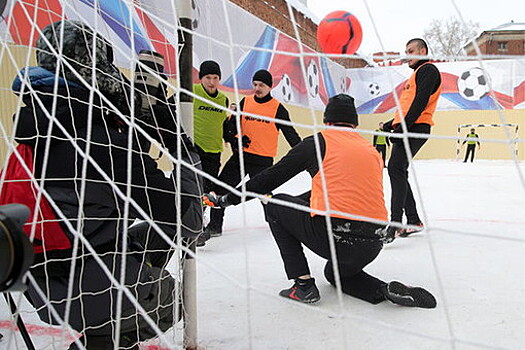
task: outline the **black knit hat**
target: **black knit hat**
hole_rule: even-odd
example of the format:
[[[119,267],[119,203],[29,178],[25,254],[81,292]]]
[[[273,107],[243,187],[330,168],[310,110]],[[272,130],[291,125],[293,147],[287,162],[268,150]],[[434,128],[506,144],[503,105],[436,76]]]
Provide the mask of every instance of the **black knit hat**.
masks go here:
[[[273,79],[271,74],[269,71],[262,69],[255,73],[252,79],[252,81],[260,81],[267,85],[267,86],[272,87],[273,85]]]
[[[325,109],[324,114],[323,122],[327,123],[328,122],[336,123],[339,122],[345,123],[349,123],[355,126],[359,125],[358,124],[358,115],[355,107],[354,100],[351,96],[344,94],[338,94],[338,95],[331,97]]]
[[[199,70],[199,79],[201,79],[206,75],[211,74],[215,74],[219,76],[220,79],[221,75],[221,70],[219,65],[217,62],[210,60],[201,63]]]

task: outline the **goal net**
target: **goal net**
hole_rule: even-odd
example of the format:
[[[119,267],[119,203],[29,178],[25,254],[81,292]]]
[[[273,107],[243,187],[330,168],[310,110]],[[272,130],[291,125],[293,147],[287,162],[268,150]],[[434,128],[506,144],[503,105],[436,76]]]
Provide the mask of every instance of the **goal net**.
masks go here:
[[[422,57],[383,52],[384,63],[365,53],[328,55],[319,51],[315,37],[316,19],[302,1],[152,0],[0,0],[0,82],[0,163],[0,205],[15,202],[28,205],[32,212],[24,230],[32,243],[36,259],[24,280],[26,291],[13,291],[14,311],[0,298],[0,350],[29,348],[46,349],[206,349],[503,348],[520,348],[525,342],[523,315],[525,287],[514,280],[523,273],[523,219],[518,215],[525,205],[524,155],[525,61],[522,57],[463,56],[445,57],[429,54],[442,79],[431,133],[407,132],[403,121],[395,134],[378,130],[378,123],[390,121],[405,102],[399,100],[413,72],[402,60]],[[340,127],[323,124],[324,110],[331,97],[341,94],[352,95],[360,126],[344,130],[360,139],[364,148],[385,137],[387,170],[378,166],[368,180],[382,186],[385,211],[391,211],[395,160],[390,159],[394,141],[405,150],[408,160],[408,179],[422,226],[406,218],[400,222],[360,213],[310,206],[304,195],[317,185],[317,200],[328,203],[339,195],[327,181],[323,157],[328,148],[318,133]],[[281,249],[287,243],[306,256],[310,270],[321,296],[321,303],[310,305],[279,296],[279,291],[292,286]],[[248,191],[246,183],[282,159],[296,143],[313,135],[306,171],[254,181],[278,186],[260,194]],[[402,308],[386,300],[385,283],[398,280],[427,289],[438,299],[435,310]],[[320,219],[322,232],[314,232],[327,244],[322,253],[293,235],[269,217],[269,206],[287,228],[302,225],[301,217]],[[371,249],[368,236],[344,238],[356,222],[397,229],[394,243],[382,245],[378,231]],[[463,141],[471,128],[475,128],[482,146],[475,157],[489,161],[461,167],[456,160],[464,155]],[[211,189],[219,194],[235,193],[241,202],[224,210],[203,206],[203,194]],[[211,59],[219,64],[206,67],[206,74],[220,76],[217,95],[204,89],[202,63]],[[247,120],[259,125],[263,140],[241,136]],[[382,38],[374,24],[375,14],[366,3],[359,17]],[[254,80],[270,87],[272,99],[259,98]],[[427,141],[415,156],[409,146],[409,138]],[[348,255],[341,245],[367,246]],[[30,338],[23,338],[16,317],[24,322]],[[202,118],[213,116],[227,120],[216,125]],[[255,106],[262,101],[274,103],[262,112]],[[404,240],[399,234],[424,228]],[[349,162],[344,171],[353,167],[353,159],[339,152]],[[367,208],[372,198],[356,198]],[[287,242],[279,241],[279,234],[289,233]],[[370,284],[380,287],[363,296]],[[348,280],[359,274],[357,287]],[[220,162],[220,169],[209,170]]]
[[[460,124],[457,129],[457,134],[458,138],[456,146],[456,158],[459,159],[463,156],[469,141],[473,142],[479,142],[479,145],[476,143],[476,158],[483,159],[499,159],[510,160],[518,156],[519,144],[519,124]],[[480,137],[477,141],[468,137],[472,129]],[[481,148],[481,142],[485,146]]]

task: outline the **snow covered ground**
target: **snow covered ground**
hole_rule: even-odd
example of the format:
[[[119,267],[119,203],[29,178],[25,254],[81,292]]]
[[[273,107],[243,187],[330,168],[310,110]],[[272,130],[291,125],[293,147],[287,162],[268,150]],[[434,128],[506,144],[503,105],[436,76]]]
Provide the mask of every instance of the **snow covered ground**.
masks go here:
[[[345,295],[340,300],[335,289],[326,282],[322,273],[325,261],[308,253],[311,269],[321,293],[321,302],[310,307],[277,296],[280,289],[292,285],[286,279],[277,247],[263,218],[261,203],[255,201],[227,210],[224,236],[213,239],[198,251],[199,340],[205,349],[462,349],[525,349],[525,187],[515,162],[479,160],[473,164],[444,160],[414,162],[417,186],[413,186],[427,230],[423,233],[395,241],[386,247],[375,261],[366,268],[368,272],[386,281],[399,280],[408,284],[424,286],[435,294],[438,300],[438,308],[431,310],[404,308],[385,302],[378,305],[372,305]],[[22,303],[22,313],[38,349],[64,349],[68,347],[58,345],[58,337],[53,345],[53,329],[38,321],[28,305]],[[2,298],[0,302],[0,333],[4,334],[0,349],[25,349],[20,335],[12,336],[7,308]],[[308,188],[310,181],[306,174],[301,174],[277,191],[299,194]],[[166,349],[153,342],[143,345],[143,349]],[[389,199],[389,182],[385,171],[385,198]],[[521,176],[525,176],[525,164],[520,163]],[[181,348],[177,342],[171,347]]]

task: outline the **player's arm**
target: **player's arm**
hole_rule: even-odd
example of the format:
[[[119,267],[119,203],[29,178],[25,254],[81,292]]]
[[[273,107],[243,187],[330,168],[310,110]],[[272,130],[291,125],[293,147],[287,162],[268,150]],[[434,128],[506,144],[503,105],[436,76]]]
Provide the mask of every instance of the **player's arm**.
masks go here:
[[[278,123],[275,124],[278,130],[282,131],[285,138],[291,147],[293,147],[301,142],[301,139],[294,127],[290,125],[286,125]],[[280,104],[276,113],[276,119],[278,119],[290,122],[290,118],[288,110],[281,104]]]
[[[318,163],[316,155],[314,136],[310,136],[291,149],[278,163],[256,175],[246,183],[246,191],[262,194],[267,194],[286,182],[302,171],[306,169],[312,176],[318,172]],[[213,206],[222,206],[235,205],[241,203],[241,197],[231,193],[230,194],[210,199],[216,203],[205,203]],[[325,148],[325,144],[324,139],[321,134],[318,134],[321,154],[324,158]],[[241,185],[236,189],[241,191]],[[249,200],[254,197],[248,197]]]
[[[441,76],[437,68],[433,65],[425,64],[416,72],[416,94],[412,103],[404,119],[406,124],[407,128],[411,127],[419,117],[427,105],[431,95],[437,91],[441,83]]]

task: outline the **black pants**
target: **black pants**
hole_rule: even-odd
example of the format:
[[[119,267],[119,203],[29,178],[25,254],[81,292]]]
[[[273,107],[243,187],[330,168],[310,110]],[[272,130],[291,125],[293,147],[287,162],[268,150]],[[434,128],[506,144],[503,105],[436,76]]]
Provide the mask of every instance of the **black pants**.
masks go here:
[[[411,187],[408,181],[408,170],[409,162],[405,148],[404,142],[400,142],[392,144],[392,150],[388,166],[388,170],[391,186],[391,221],[401,223],[404,211],[409,224],[416,224],[421,221],[418,215],[415,201]],[[414,157],[421,148],[426,142],[427,138],[409,138],[408,140],[412,157]],[[409,131],[415,133],[419,133],[430,134],[430,125],[426,124],[417,124]]]
[[[384,144],[376,144],[375,147],[377,151],[381,154],[383,161],[384,166],[386,167],[386,145]]]
[[[469,155],[471,156],[470,161],[473,162],[475,155],[475,150],[476,144],[467,144],[467,148],[465,156],[464,162],[467,162]]]
[[[335,286],[335,279],[330,251],[325,217],[321,216],[311,217],[311,213],[270,203],[265,206],[265,214],[275,240],[279,248],[288,279],[293,279],[310,273],[307,261],[303,251],[303,245],[318,255],[328,260],[324,270],[325,276],[330,283]],[[347,294],[374,304],[386,300],[380,290],[384,282],[364,272],[363,268],[375,259],[383,247],[383,243],[374,232],[382,226],[369,223],[342,219],[332,218],[332,232],[335,241],[336,253],[343,292]],[[303,205],[309,207],[309,194],[297,197],[284,194],[278,194],[274,198]]]
[[[202,170],[208,174],[216,178],[218,177],[220,168],[221,153],[214,153],[206,152],[199,147],[195,146],[200,157],[201,162]],[[215,184],[211,181],[205,178],[204,177],[203,185],[203,189],[204,193],[208,193],[213,190]]]
[[[125,284],[127,288],[161,331],[165,331],[173,326],[175,318],[175,291],[178,287],[176,281],[164,267],[173,252],[168,244],[153,230],[145,222],[129,229],[129,251],[126,255]],[[65,321],[74,329],[82,334],[87,349],[105,350],[114,348],[113,340],[117,318],[118,290],[92,256],[86,253],[82,258],[77,258],[75,271],[73,277],[69,319]],[[64,318],[68,300],[68,290],[71,259],[49,261],[31,268],[31,272],[39,287],[46,295],[47,302],[51,303],[62,319]],[[150,326],[137,310],[135,302],[129,299],[126,294],[122,294],[120,329],[121,339],[120,345],[129,347],[136,342],[156,337],[157,333]],[[52,324],[60,324],[54,318],[34,286],[30,285],[26,294],[38,313],[42,321]],[[102,252],[98,255],[117,281],[121,280],[121,266],[123,262],[123,254],[115,252],[121,248],[117,246],[112,251]],[[174,238],[176,231],[163,227],[165,233]],[[179,321],[182,312],[179,306]],[[144,246],[150,251],[145,253]]]
[[[229,185],[235,187],[242,181],[240,170],[239,154],[235,151],[234,153],[227,162],[224,167],[218,179]],[[251,178],[262,171],[273,165],[273,158],[254,155],[248,153],[244,153],[244,166],[245,174],[250,176]],[[220,231],[222,228],[225,209],[212,209],[210,216],[210,226]],[[215,186],[215,192],[220,195],[228,193],[230,191],[220,186]]]

